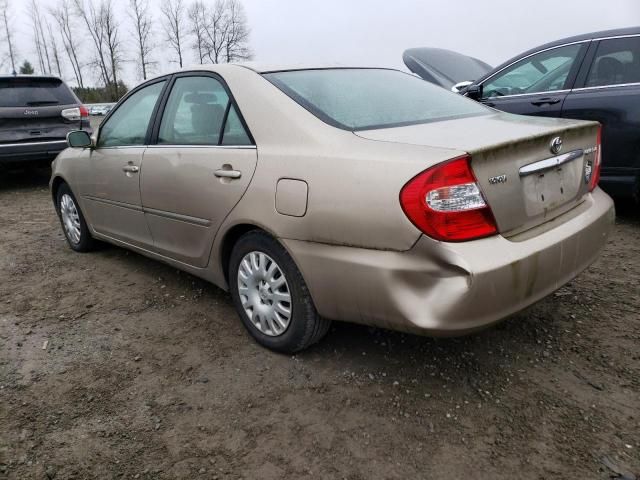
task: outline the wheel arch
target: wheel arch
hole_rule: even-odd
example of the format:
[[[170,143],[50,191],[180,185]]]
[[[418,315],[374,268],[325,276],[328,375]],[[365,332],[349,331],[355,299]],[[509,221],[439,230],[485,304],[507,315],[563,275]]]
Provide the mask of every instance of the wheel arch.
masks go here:
[[[61,175],[56,175],[52,180],[50,189],[53,201],[56,211],[58,210],[57,197],[59,189],[62,184],[69,184]]]
[[[237,241],[246,233],[256,230],[261,231],[273,236],[272,233],[254,224],[246,223],[240,223],[242,224],[237,224],[227,230],[224,235],[221,244],[219,258],[225,282],[229,284],[229,263],[232,250]]]
[[[233,247],[240,238],[247,233],[253,231],[260,231],[270,236],[280,244],[291,256],[295,263],[295,259],[285,244],[282,243],[276,234],[263,226],[256,223],[243,222],[232,226],[224,234],[220,244],[218,257],[219,263],[222,269],[223,279],[228,287],[229,281],[229,263]]]

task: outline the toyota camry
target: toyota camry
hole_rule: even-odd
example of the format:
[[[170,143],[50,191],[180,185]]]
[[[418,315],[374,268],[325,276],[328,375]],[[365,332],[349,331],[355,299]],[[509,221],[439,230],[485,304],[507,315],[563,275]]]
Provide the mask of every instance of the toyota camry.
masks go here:
[[[137,86],[115,106],[91,137],[85,130],[68,134],[68,147],[53,163],[51,194],[70,248],[81,253],[92,249],[96,241],[107,241],[169,264],[229,290],[242,324],[259,343],[276,351],[296,352],[320,340],[334,319],[429,335],[460,335],[491,325],[555,291],[592,263],[604,246],[615,216],[611,199],[598,187],[601,153],[600,128],[597,122],[520,116],[497,111],[397,70],[370,68],[288,68],[252,65],[206,65],[161,76]]]

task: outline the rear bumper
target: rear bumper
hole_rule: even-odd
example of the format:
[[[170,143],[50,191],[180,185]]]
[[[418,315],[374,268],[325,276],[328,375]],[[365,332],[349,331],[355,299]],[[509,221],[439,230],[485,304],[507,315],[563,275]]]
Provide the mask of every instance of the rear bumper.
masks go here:
[[[556,220],[552,228],[547,224],[539,227],[541,232],[530,231],[518,238],[507,239],[499,236],[458,244],[442,243],[423,236],[410,251],[402,252],[379,251],[288,240],[282,240],[302,271],[319,313],[328,318],[430,335],[460,335],[482,328],[521,310],[556,290],[577,275],[595,260],[604,246],[614,222],[615,214],[612,201],[601,189],[596,189],[580,206]]]
[[[0,163],[18,163],[34,161],[52,160],[63,150],[68,147],[65,139],[60,140],[39,142],[35,142],[8,144],[0,144]]]

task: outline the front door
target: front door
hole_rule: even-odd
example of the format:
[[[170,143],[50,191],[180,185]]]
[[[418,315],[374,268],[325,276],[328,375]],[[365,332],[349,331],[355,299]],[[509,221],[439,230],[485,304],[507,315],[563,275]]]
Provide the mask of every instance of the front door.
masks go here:
[[[482,85],[482,95],[481,102],[497,109],[517,114],[556,117],[560,117],[564,100],[575,79],[576,74],[589,43],[579,43],[559,47],[543,51],[526,57],[488,78]]]
[[[154,241],[154,251],[187,264],[201,268],[207,265],[215,234],[223,221],[245,192],[256,168],[257,151],[232,97],[219,77],[212,75],[194,75],[184,74],[175,78],[159,125],[155,144],[148,147],[144,154],[141,181],[141,197],[146,219]]]
[[[106,120],[100,129],[96,148],[92,150],[89,159],[90,167],[86,170],[89,177],[83,183],[89,186],[84,196],[88,215],[94,228],[97,232],[122,241],[140,246],[152,246],[151,236],[145,222],[140,195],[140,170],[151,118],[166,82],[162,80],[137,90],[131,94]]]

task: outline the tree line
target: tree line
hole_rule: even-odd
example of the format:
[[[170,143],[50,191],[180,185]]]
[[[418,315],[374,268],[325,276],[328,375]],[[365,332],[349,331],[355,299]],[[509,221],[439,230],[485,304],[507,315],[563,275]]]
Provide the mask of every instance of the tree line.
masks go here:
[[[18,66],[18,58],[24,57],[17,47],[12,0],[0,0],[0,27],[3,50],[0,60],[0,69],[10,68],[11,72],[49,74],[65,77],[70,69],[78,92],[92,92],[91,97],[105,97],[97,101],[116,101],[127,91],[121,77],[125,63],[131,62],[136,65],[139,77],[145,80],[156,71],[161,55],[183,68],[186,56],[193,55],[199,63],[223,63],[252,59],[252,52],[249,45],[249,29],[245,10],[240,0],[193,0],[188,3],[183,0],[162,0],[159,10],[153,12],[147,0],[126,0],[126,16],[120,11],[121,6],[112,0],[54,0],[53,5],[43,8],[34,0],[25,1],[32,47],[36,59],[35,66],[26,60]],[[27,48],[21,45],[20,50]]]

